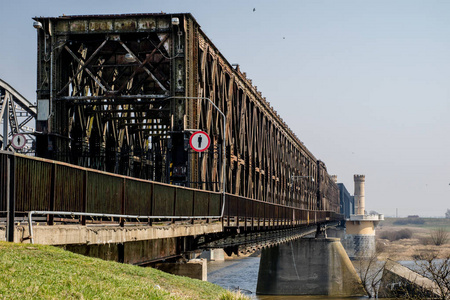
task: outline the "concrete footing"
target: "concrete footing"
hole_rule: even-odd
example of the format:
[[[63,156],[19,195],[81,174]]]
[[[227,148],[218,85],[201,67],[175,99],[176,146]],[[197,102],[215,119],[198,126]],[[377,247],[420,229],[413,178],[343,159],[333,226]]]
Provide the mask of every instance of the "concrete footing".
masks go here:
[[[200,256],[200,257],[209,261],[224,261],[225,259],[225,253],[223,249],[211,249],[209,250],[203,251]]]
[[[257,294],[273,295],[323,295],[343,297],[360,296],[365,295],[361,282],[339,239],[333,238],[322,239],[306,238],[302,238],[272,247],[263,249],[261,258],[257,288]]]
[[[388,260],[385,265],[380,285],[379,294],[379,298],[405,298],[410,297],[420,299],[442,299],[442,295],[438,285],[428,278],[421,276],[421,275],[394,261]]]
[[[207,281],[207,259],[194,259],[184,263],[161,263],[155,264],[155,268],[168,273],[180,276],[185,276],[190,278],[197,279],[204,281]]]

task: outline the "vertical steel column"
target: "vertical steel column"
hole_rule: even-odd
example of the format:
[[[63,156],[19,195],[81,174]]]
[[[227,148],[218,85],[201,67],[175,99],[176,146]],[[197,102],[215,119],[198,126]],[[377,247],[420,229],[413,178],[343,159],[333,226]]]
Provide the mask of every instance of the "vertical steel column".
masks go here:
[[[6,168],[7,172],[6,185],[7,214],[7,223],[6,240],[9,242],[14,242],[15,217],[15,155],[8,155],[6,162],[7,166]]]
[[[49,36],[46,31],[49,26],[49,21],[42,21],[42,28],[37,28],[37,96],[37,108],[38,114],[36,121],[36,130],[40,132],[48,133],[50,128],[49,125],[49,115],[50,113],[49,108],[50,90],[49,79],[52,75],[50,72],[50,68],[48,56],[48,50],[50,46],[48,39]],[[47,134],[36,136],[36,155],[39,157],[49,158],[49,139]]]
[[[2,150],[6,150],[8,142],[8,123],[9,119],[8,118],[8,114],[7,109],[9,104],[8,103],[8,98],[5,94],[4,97],[3,104],[1,112],[3,112],[3,133]],[[1,97],[1,93],[0,95]]]
[[[168,168],[166,181],[179,185],[189,186],[187,172],[187,166],[188,156],[185,148],[185,119],[187,102],[182,99],[171,98],[171,111],[172,119],[170,139],[167,164]],[[186,96],[186,56],[190,56],[186,48],[186,27],[189,21],[188,18],[180,17],[177,24],[172,19],[172,56],[174,58],[171,62],[171,94],[175,96]]]

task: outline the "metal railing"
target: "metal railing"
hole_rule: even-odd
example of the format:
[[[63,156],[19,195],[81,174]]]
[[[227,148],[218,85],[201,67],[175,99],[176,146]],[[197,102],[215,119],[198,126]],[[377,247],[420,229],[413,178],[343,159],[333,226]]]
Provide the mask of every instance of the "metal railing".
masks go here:
[[[55,215],[66,215],[144,219],[221,219],[224,227],[242,227],[246,230],[261,230],[319,223],[339,219],[341,215],[328,211],[308,210],[279,204],[266,202],[234,195],[202,190],[176,186],[108,173],[55,161],[0,151],[0,211],[7,211],[7,241],[14,241],[14,215],[28,214],[30,227],[32,224],[32,214]]]

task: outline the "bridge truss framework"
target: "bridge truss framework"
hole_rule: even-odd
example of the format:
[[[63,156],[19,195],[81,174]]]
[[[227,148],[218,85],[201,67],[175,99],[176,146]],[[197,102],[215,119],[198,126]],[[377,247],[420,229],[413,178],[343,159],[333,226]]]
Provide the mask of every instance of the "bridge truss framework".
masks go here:
[[[36,146],[34,145],[35,139],[34,135],[35,133],[34,124],[33,124],[36,118],[36,107],[32,104],[11,86],[0,78],[0,118],[1,122],[0,139],[0,149],[27,154],[33,154]],[[21,134],[27,139],[24,147],[17,149],[11,145],[11,141],[14,135]]]
[[[339,211],[338,188],[327,172],[325,164],[317,160],[289,128],[238,66],[234,68],[222,55],[190,14],[134,14],[130,15],[66,16],[55,18],[37,18],[38,48],[37,101],[39,114],[36,128],[45,134],[37,136],[37,155],[97,169],[151,180],[219,192],[225,179],[227,193],[271,203],[305,209]],[[201,154],[191,151],[188,141],[194,129],[203,130],[211,136],[211,145],[209,150]],[[220,111],[226,115],[226,127],[224,131]],[[224,163],[227,167],[225,176],[220,172]],[[221,161],[224,142],[226,161]],[[209,98],[217,106],[201,100]]]

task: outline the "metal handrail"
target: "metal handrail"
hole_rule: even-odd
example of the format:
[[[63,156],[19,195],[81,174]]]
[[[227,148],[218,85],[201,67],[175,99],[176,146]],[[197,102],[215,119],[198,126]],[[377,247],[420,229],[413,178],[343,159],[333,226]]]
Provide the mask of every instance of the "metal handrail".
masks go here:
[[[32,211],[28,212],[29,234],[30,243],[34,244],[33,232],[32,221],[32,215],[34,214],[51,215],[49,214],[56,215],[83,216],[102,217],[130,218],[135,219],[210,219],[221,218],[224,213],[222,209],[222,216],[150,216],[128,215],[114,214],[92,213],[74,212],[52,211]]]

